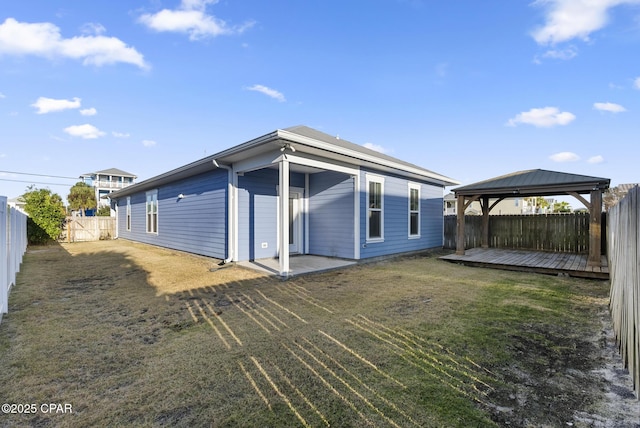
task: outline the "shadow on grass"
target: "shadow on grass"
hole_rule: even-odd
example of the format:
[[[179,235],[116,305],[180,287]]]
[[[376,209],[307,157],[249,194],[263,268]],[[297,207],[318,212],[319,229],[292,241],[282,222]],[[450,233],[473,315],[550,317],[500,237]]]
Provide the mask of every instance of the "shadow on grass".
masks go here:
[[[30,248],[10,299],[10,312],[0,326],[0,381],[8,403],[71,403],[72,414],[12,414],[1,416],[0,425],[54,425],[287,426],[494,426],[491,401],[503,381],[482,362],[483,352],[469,351],[447,335],[459,327],[461,336],[467,329],[450,315],[475,295],[465,267],[455,272],[449,265],[422,258],[352,268],[342,271],[296,278],[285,282],[235,267],[210,272],[214,260],[138,244],[103,241],[99,243],[69,244]],[[462,284],[468,289],[459,297]],[[430,262],[426,278],[424,264]],[[449,331],[441,326],[451,322]]]
[[[366,425],[433,426],[444,420],[432,414],[415,395],[430,395],[435,402],[457,398],[465,409],[463,420],[489,423],[467,398],[479,396],[488,385],[478,379],[483,375],[471,363],[439,350],[410,332],[389,327],[366,314],[359,315],[327,295],[336,292],[324,282],[341,274],[283,282],[237,268],[208,272],[213,261],[161,249],[103,242],[30,247],[10,300],[10,312],[0,327],[0,380],[7,403],[59,403],[72,405],[72,414],[3,414],[2,425],[167,425],[276,426],[298,424],[305,426],[362,426]]]

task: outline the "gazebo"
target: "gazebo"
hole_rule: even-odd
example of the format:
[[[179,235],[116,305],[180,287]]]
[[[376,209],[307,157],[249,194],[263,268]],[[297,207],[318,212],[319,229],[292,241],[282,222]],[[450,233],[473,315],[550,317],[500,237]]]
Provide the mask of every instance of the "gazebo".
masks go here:
[[[610,179],[538,169],[520,171],[453,189],[457,202],[457,228],[456,255],[465,255],[465,210],[473,201],[479,201],[482,209],[482,248],[488,248],[489,240],[489,214],[491,210],[497,203],[506,198],[563,195],[573,196],[586,206],[590,214],[589,237],[589,249],[588,266],[601,266],[601,233],[602,193],[610,186]],[[581,195],[590,194],[589,201]],[[496,199],[493,203],[489,203],[491,199]]]

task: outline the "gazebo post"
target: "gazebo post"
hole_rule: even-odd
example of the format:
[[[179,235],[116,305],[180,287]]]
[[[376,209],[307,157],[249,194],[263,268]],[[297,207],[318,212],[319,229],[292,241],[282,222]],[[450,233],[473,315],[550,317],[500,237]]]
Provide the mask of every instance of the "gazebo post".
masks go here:
[[[589,242],[589,251],[588,266],[599,267],[601,266],[601,228],[602,204],[602,189],[595,189],[591,191],[590,210]]]
[[[489,248],[489,209],[490,211],[489,202],[489,196],[483,196],[482,199],[482,242],[481,244],[482,248]]]
[[[457,225],[456,248],[456,255],[465,255],[465,197],[462,195],[457,195]]]

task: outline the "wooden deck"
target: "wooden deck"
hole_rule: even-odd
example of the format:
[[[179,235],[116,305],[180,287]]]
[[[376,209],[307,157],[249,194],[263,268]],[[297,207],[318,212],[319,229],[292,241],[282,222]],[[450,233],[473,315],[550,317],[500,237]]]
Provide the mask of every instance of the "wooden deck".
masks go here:
[[[597,279],[609,279],[608,262],[606,256],[602,256],[602,267],[587,266],[588,255],[584,254],[501,249],[489,248],[473,248],[466,251],[465,255],[461,256],[454,254],[440,257],[442,260],[472,266],[509,270],[533,272],[547,274],[561,274],[578,277]]]

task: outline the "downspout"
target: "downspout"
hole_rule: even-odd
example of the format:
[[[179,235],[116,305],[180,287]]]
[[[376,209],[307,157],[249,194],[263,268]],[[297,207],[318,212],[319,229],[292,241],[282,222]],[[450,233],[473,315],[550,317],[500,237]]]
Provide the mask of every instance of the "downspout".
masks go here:
[[[110,199],[110,205],[113,201],[114,207],[116,222],[114,237],[114,239],[118,239],[119,237],[119,209],[118,204],[119,206],[119,200],[111,201]]]
[[[222,264],[230,263],[233,259],[234,253],[233,242],[234,244],[234,229],[233,224],[234,204],[233,173],[233,167],[219,164],[214,158],[212,162],[215,167],[225,169],[228,171],[228,185],[227,194],[228,194],[227,207],[228,211],[227,216],[228,226],[227,247],[227,258],[223,260]]]

